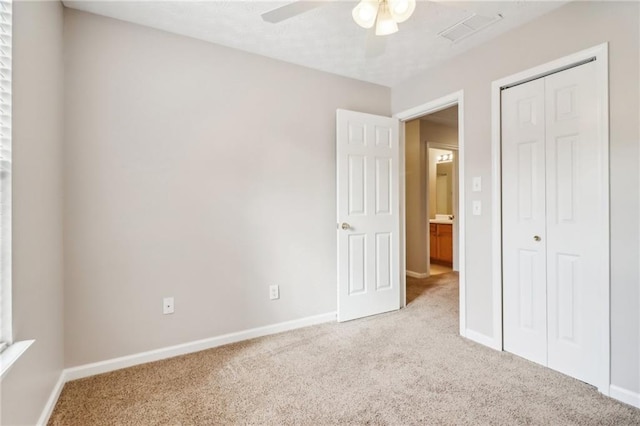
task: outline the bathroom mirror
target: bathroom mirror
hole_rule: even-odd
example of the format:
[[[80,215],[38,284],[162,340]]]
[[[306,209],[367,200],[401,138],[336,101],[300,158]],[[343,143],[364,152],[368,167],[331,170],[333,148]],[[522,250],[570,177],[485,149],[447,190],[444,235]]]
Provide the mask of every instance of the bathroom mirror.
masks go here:
[[[436,162],[436,214],[442,214],[453,215],[453,205],[452,201],[453,197],[453,164],[451,160],[447,161]]]

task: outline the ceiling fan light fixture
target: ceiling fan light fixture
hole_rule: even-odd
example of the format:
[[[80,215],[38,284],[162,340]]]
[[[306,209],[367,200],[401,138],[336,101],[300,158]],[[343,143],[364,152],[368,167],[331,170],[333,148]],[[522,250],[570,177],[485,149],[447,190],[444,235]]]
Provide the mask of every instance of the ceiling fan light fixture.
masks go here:
[[[397,23],[401,23],[407,20],[411,16],[415,9],[416,5],[416,0],[389,0],[389,5],[390,13],[393,18]]]
[[[353,9],[352,14],[354,21],[360,26],[364,28],[371,28],[376,21],[376,17],[378,12],[378,0],[361,0],[355,8]]]
[[[380,2],[376,24],[375,34],[378,36],[390,35],[398,31],[398,27],[396,22],[393,18],[390,12],[389,7],[387,0],[383,0]]]
[[[375,34],[379,36],[389,35],[398,31],[398,23],[403,22],[411,16],[416,6],[416,0],[361,0],[352,11],[352,15],[355,22],[360,26],[364,28],[371,28],[375,25]]]

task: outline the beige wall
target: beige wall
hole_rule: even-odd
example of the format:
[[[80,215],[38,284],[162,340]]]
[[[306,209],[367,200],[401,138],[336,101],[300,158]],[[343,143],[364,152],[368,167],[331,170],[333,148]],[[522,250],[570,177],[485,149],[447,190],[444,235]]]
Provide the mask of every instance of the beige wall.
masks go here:
[[[425,120],[421,120],[421,130],[422,140],[431,143],[444,144],[454,146],[458,146],[458,129],[456,125],[446,125]]]
[[[405,124],[405,188],[406,210],[406,266],[409,271],[423,274],[427,272],[428,262],[427,229],[426,210],[426,147],[421,139],[420,128],[420,120],[413,120]]]
[[[73,366],[336,310],[335,109],[340,108],[386,115],[390,114],[390,89],[344,78],[132,24],[65,9],[66,110],[65,241],[65,365]],[[162,316],[162,296],[175,296],[175,314]],[[281,300],[269,301],[268,285],[280,284]]]
[[[497,38],[392,89],[392,110],[399,112],[463,88],[465,107],[465,181],[467,199],[466,228],[467,324],[470,329],[492,336],[491,203],[491,145],[490,86],[492,81],[604,42],[609,42],[610,101],[611,225],[611,363],[612,383],[630,391],[640,392],[640,307],[638,266],[639,252],[639,193],[638,152],[639,142],[639,51],[640,5],[636,3],[596,2],[573,2],[524,26]],[[472,198],[482,200],[483,216],[473,216],[470,211]],[[482,176],[483,192],[471,193],[472,176]]]
[[[62,371],[63,357],[62,180],[62,97],[63,67],[62,60],[63,8],[59,2],[14,2],[13,71],[13,326],[15,340],[36,339],[34,343],[16,363],[3,380],[1,400],[2,412],[0,423],[4,425],[32,425],[36,423]]]

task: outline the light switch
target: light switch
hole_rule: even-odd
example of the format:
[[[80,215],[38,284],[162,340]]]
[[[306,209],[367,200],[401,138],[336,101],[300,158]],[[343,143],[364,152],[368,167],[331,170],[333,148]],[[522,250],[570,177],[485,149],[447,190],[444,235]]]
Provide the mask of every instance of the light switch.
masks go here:
[[[481,179],[481,177],[473,177],[472,182],[472,191],[475,192],[480,192],[482,188]]]
[[[472,211],[473,215],[477,215],[477,216],[481,215],[481,201],[477,200],[474,200],[472,204]]]

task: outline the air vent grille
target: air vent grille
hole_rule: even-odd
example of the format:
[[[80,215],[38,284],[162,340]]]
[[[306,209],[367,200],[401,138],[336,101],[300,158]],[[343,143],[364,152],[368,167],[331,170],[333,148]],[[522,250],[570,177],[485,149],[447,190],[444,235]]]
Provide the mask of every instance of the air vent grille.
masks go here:
[[[502,15],[499,14],[493,17],[487,17],[475,14],[474,14],[442,31],[438,35],[455,43],[497,22],[502,19]]]

